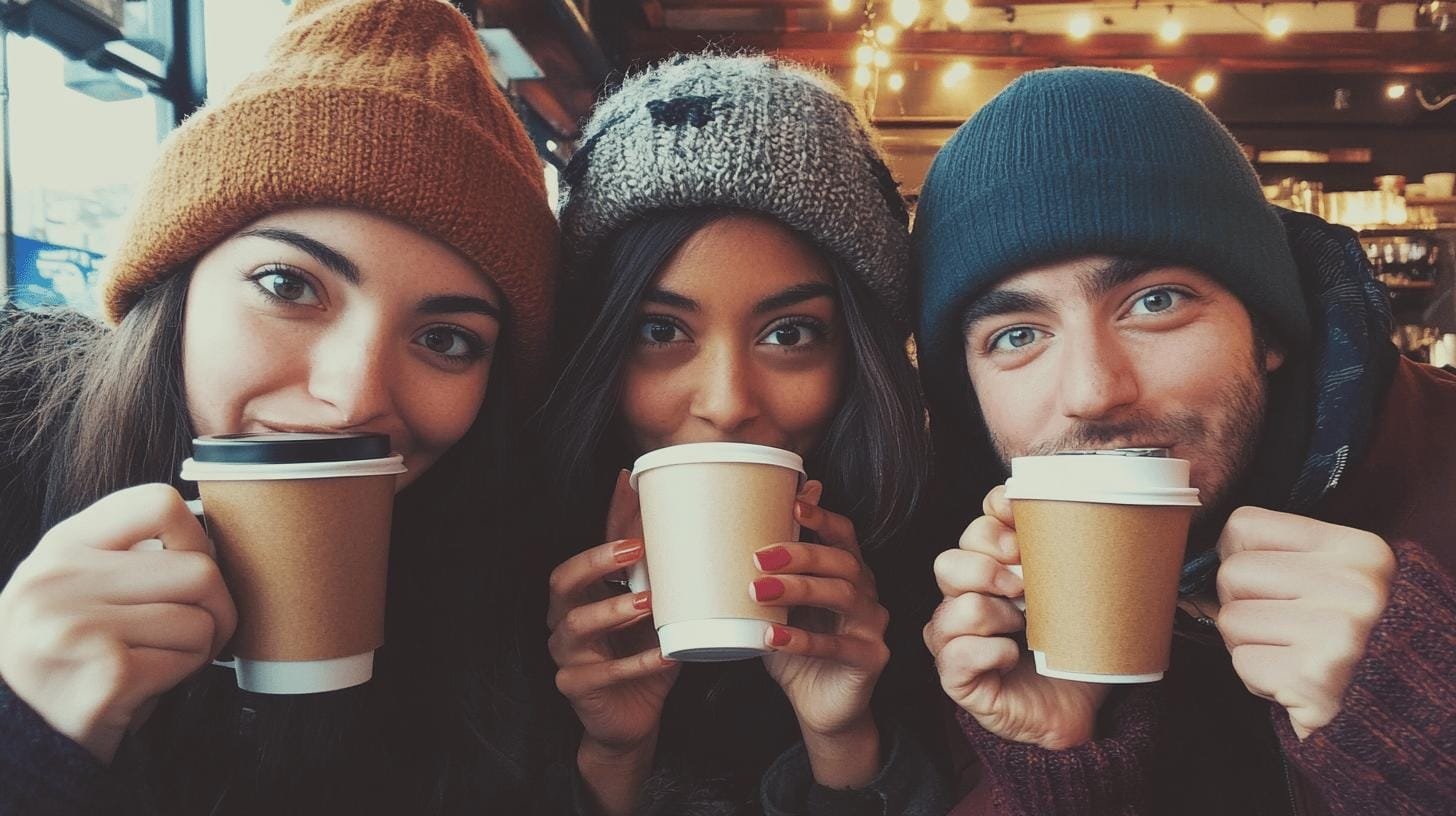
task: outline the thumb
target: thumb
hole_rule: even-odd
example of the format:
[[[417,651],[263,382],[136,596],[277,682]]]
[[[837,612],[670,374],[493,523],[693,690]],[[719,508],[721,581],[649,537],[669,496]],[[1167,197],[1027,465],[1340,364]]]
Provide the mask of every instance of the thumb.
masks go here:
[[[1003,484],[995,487],[988,493],[983,502],[983,514],[993,517],[1009,528],[1015,530],[1015,520],[1011,502],[1006,496],[1006,488]]]
[[[796,498],[797,500],[817,507],[822,498],[823,494],[824,486],[822,482],[817,480],[808,480],[800,490]]]

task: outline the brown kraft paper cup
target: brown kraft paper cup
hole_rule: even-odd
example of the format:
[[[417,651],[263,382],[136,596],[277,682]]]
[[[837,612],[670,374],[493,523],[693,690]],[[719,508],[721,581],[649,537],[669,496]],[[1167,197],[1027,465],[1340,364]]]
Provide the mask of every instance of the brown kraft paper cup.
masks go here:
[[[330,478],[245,481],[201,481],[199,485],[209,535],[216,544],[225,580],[237,606],[239,623],[229,650],[239,658],[269,661],[325,660],[371,652],[384,642],[384,604],[395,475]]]
[[[1046,668],[1062,672],[1123,676],[1147,676],[1167,671],[1178,583],[1193,507],[1128,505],[1069,501],[1021,499],[1012,502],[1025,582],[1028,647],[1043,654]]]

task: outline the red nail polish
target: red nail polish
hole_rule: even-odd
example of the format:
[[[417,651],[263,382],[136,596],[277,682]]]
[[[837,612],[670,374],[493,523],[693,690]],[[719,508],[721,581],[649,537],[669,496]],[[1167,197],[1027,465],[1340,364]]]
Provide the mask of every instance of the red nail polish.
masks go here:
[[[643,552],[643,546],[641,540],[631,539],[615,542],[612,547],[612,555],[615,562],[619,564],[629,564],[638,560]]]
[[[753,598],[758,602],[771,601],[779,598],[784,594],[785,588],[783,582],[776,578],[766,577],[752,581]]]
[[[648,610],[651,606],[650,592],[642,592],[633,598],[632,605],[635,610],[642,611]]]
[[[760,569],[766,571],[772,571],[781,569],[789,564],[792,557],[786,548],[776,546],[759,551],[754,555]]]
[[[792,636],[790,632],[786,629],[776,625],[771,625],[771,630],[769,638],[769,643],[772,647],[779,648],[786,646],[791,642]]]

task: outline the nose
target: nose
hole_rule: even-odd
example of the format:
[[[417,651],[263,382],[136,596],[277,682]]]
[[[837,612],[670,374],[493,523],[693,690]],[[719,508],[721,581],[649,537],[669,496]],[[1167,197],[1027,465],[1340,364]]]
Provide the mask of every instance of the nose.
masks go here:
[[[694,418],[708,424],[717,432],[727,437],[738,435],[748,427],[761,413],[752,365],[746,352],[724,343],[706,349],[697,358],[693,373],[695,379],[690,410]]]
[[[339,323],[317,342],[311,354],[308,387],[310,395],[333,408],[333,422],[343,428],[361,427],[390,414],[393,410],[390,386],[390,346],[378,325],[362,320]]]
[[[1112,419],[1123,409],[1136,403],[1140,395],[1137,373],[1132,359],[1113,331],[1090,331],[1075,337],[1064,337],[1062,367],[1059,378],[1059,392],[1061,412],[1065,417],[1087,421]]]

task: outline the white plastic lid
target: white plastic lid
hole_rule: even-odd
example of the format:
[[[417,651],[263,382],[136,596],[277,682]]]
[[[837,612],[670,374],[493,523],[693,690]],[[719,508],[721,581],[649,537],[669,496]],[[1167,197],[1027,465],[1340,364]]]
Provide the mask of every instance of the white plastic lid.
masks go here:
[[[692,443],[665,447],[645,454],[636,459],[629,483],[635,491],[639,476],[647,470],[674,465],[710,463],[744,463],[772,465],[794,470],[800,474],[801,480],[805,475],[802,457],[794,452],[772,447],[745,443],[712,442],[708,443]]]
[[[1012,475],[1006,484],[1008,499],[1024,499],[1160,506],[1200,506],[1198,489],[1189,487],[1190,464],[1187,460],[1134,455],[1063,455],[1016,457],[1012,462]]]
[[[220,462],[199,462],[192,458],[185,459],[179,476],[186,481],[255,481],[393,475],[406,472],[401,454],[383,458],[349,461],[270,464],[244,464]]]

